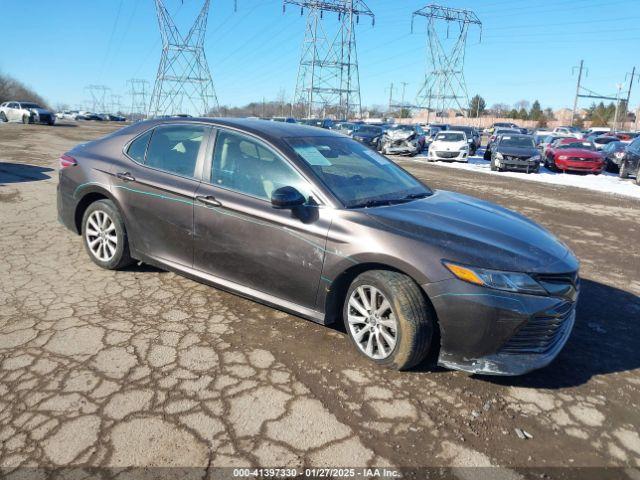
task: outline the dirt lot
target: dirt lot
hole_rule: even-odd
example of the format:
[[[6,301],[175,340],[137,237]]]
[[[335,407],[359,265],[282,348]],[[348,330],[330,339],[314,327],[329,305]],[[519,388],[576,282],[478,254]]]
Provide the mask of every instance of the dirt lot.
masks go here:
[[[56,159],[65,149],[115,128],[108,125],[53,126],[0,125],[0,365],[0,467],[76,465],[113,466],[365,466],[502,466],[507,479],[527,467],[578,466],[640,466],[640,201],[581,190],[421,164],[404,159],[399,162],[434,187],[469,193],[519,211],[549,228],[574,250],[582,262],[583,287],[575,331],[554,365],[521,378],[490,378],[425,367],[402,373],[380,370],[357,355],[344,334],[145,265],[118,272],[103,271],[89,261],[78,238],[56,222]],[[617,470],[616,478],[638,478],[638,470]],[[533,438],[519,439],[515,428],[526,430]],[[464,469],[455,474],[470,479]]]

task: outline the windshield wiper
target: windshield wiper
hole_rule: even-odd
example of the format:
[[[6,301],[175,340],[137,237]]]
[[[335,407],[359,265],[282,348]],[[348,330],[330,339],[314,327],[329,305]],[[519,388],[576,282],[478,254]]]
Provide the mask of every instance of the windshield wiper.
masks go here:
[[[423,193],[418,193],[410,194],[404,197],[403,200],[411,200],[423,198],[427,197],[431,195],[431,193],[425,192],[421,192]]]
[[[350,205],[348,208],[367,208],[380,206],[389,205],[397,202],[399,200],[393,199],[380,199],[378,200],[370,200],[357,204]]]
[[[349,208],[366,208],[389,205],[403,203],[408,202],[412,200],[426,197],[430,195],[430,193],[424,192],[422,193],[418,193],[410,194],[406,196],[401,198],[383,199],[370,200],[363,202],[359,204],[350,205]]]

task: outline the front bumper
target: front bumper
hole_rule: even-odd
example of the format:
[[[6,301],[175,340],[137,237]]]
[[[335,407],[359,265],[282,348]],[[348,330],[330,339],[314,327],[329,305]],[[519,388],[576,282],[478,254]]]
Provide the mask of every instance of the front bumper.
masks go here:
[[[383,149],[389,154],[396,154],[400,155],[407,154],[414,154],[419,153],[420,149],[419,145],[390,145],[386,144],[388,145],[383,145]]]
[[[524,171],[528,172],[539,168],[540,162],[539,160],[535,161],[528,159],[506,158],[501,159],[496,159],[496,165],[507,170],[511,170]]]
[[[455,279],[451,279],[422,286],[431,301],[438,317],[441,344],[438,364],[445,367],[473,373],[493,375],[520,375],[545,366],[552,362],[563,348],[572,330],[575,320],[575,301],[557,297],[530,295],[499,291],[474,285]]]
[[[601,162],[579,161],[561,160],[555,159],[555,166],[560,170],[588,172],[589,173],[598,173],[602,172],[605,163]]]
[[[447,151],[443,152],[430,149],[428,155],[428,159],[432,160],[449,161],[461,161],[468,162],[468,150],[454,151]]]

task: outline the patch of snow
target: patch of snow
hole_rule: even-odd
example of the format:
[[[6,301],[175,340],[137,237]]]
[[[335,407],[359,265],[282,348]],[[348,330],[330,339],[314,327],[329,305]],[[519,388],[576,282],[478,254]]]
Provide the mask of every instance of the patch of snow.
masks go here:
[[[455,169],[459,169],[487,174],[511,177],[523,180],[563,186],[568,186],[586,189],[611,194],[640,199],[640,186],[636,185],[634,179],[622,179],[615,173],[604,172],[599,175],[576,173],[561,173],[553,172],[541,166],[540,173],[529,173],[509,171],[505,172],[490,171],[490,162],[485,160],[480,156],[468,157],[468,163],[439,161],[429,162],[426,154],[421,154],[414,157],[402,157],[420,163],[426,163]]]

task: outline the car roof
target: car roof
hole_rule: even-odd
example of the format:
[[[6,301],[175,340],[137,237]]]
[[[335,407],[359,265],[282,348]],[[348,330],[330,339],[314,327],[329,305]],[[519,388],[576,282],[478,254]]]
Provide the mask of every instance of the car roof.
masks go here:
[[[154,126],[164,124],[206,123],[223,127],[235,128],[258,136],[270,141],[277,141],[287,137],[307,137],[332,136],[344,138],[344,135],[329,130],[307,125],[292,123],[267,121],[259,119],[235,118],[231,118],[191,117],[187,118],[181,117],[172,117],[155,120],[150,120],[140,123],[145,129]]]

